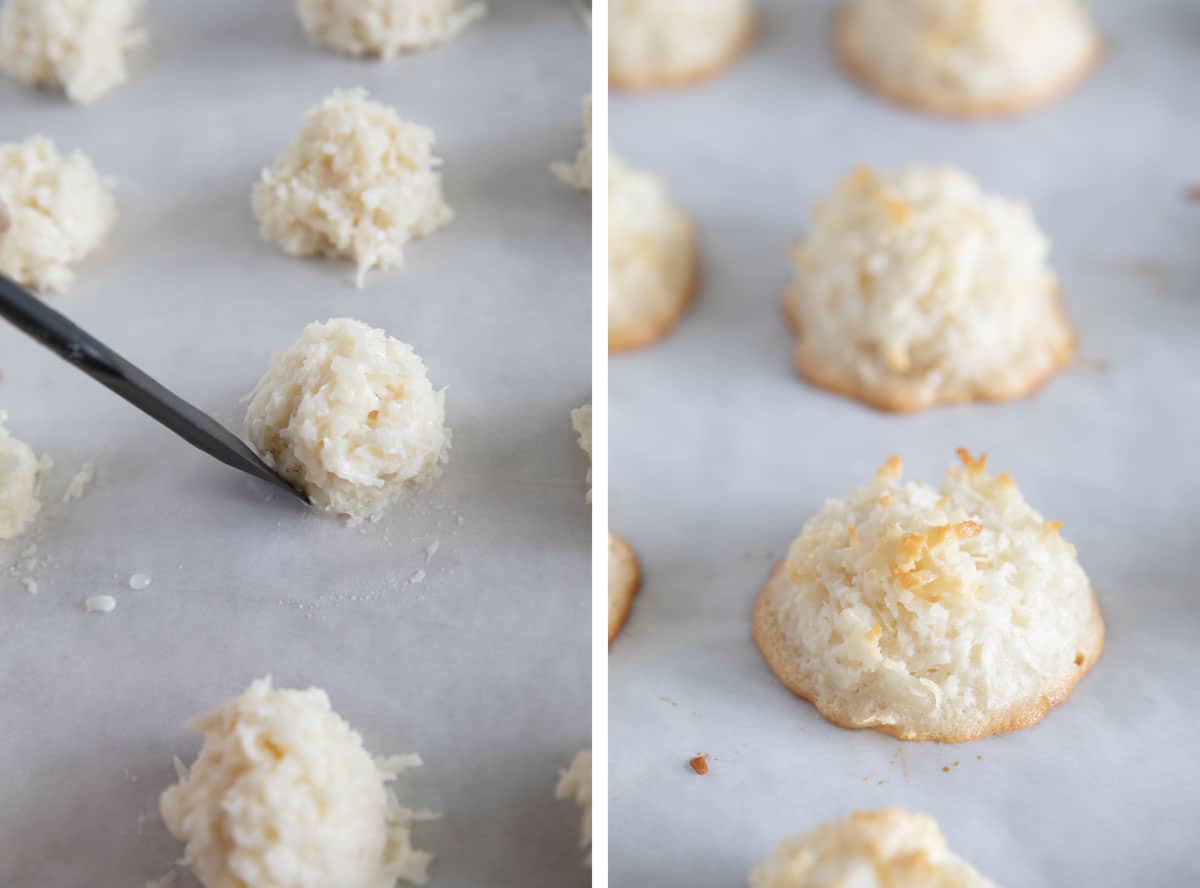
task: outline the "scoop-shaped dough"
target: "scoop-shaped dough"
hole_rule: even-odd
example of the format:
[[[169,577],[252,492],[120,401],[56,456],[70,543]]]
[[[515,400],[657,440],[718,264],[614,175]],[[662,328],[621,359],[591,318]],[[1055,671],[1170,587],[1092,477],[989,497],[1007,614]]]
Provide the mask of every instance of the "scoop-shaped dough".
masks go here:
[[[416,755],[374,759],[364,749],[361,737],[333,711],[328,697],[322,689],[275,690],[269,677],[254,682],[242,695],[188,724],[204,737],[201,753],[189,770],[179,765],[180,780],[163,793],[159,804],[166,826],[186,847],[184,861],[207,888],[245,888],[250,885],[277,888],[392,888],[397,879],[424,884],[431,856],[412,848],[410,828],[415,815],[400,806],[387,784],[403,770],[421,763]]]
[[[352,523],[374,517],[404,493],[425,489],[440,476],[450,443],[450,432],[445,423],[443,391],[434,390],[420,357],[409,346],[362,322],[343,318],[307,325],[299,340],[276,355],[251,396],[246,415],[247,436],[264,459],[292,483],[307,493],[317,508],[348,517]]]

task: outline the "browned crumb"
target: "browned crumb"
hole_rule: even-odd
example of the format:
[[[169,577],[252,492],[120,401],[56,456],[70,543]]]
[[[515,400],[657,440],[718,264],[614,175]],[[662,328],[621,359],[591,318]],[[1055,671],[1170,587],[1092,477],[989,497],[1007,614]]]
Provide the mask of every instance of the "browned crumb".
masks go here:
[[[1078,666],[1084,665],[1085,657],[1083,653],[1078,653],[1074,659],[1075,664]]]
[[[952,769],[948,766],[944,766],[942,770],[943,770],[943,772],[949,773]]]
[[[968,449],[964,447],[960,447],[955,451],[968,472],[973,474],[985,472],[988,457],[986,453],[982,453],[978,459],[974,459]]]
[[[1187,188],[1185,193],[1186,197],[1189,201],[1200,203],[1200,184],[1193,184]]]
[[[709,756],[706,754],[699,754],[694,757],[688,763],[693,771],[698,775],[704,775],[708,773],[708,762]]]
[[[983,760],[983,756],[980,754],[976,756],[977,760],[981,761]]]
[[[955,761],[953,764],[954,767],[959,767],[961,763],[960,761]]]
[[[881,786],[886,784],[886,780],[881,779],[881,780],[878,781],[878,785],[882,785]]]

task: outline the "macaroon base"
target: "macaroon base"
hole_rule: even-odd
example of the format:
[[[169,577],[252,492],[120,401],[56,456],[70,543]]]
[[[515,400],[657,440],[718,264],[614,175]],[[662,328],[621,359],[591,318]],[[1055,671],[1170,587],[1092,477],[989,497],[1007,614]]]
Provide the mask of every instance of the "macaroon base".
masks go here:
[[[619,70],[610,64],[609,89],[632,93],[666,89],[687,89],[713,79],[731,67],[757,43],[759,32],[757,17],[752,16],[741,31],[717,60],[680,72],[668,72],[643,69],[637,70]]]
[[[684,292],[678,302],[678,308],[672,315],[660,321],[652,323],[614,328],[610,325],[608,331],[608,351],[610,355],[630,352],[651,346],[670,334],[690,308],[695,300],[701,286],[701,278],[698,249],[694,226],[689,219],[688,224],[688,244],[690,273],[684,285]]]
[[[628,618],[634,599],[640,589],[641,581],[640,565],[635,552],[622,538],[610,532],[608,634],[608,642],[610,646],[623,627]]]

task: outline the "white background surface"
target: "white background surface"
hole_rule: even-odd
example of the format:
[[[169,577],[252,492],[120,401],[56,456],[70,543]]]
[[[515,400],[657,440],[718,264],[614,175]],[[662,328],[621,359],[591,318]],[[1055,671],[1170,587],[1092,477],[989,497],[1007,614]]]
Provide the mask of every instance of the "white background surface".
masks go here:
[[[590,399],[590,201],[550,177],[548,163],[573,158],[580,138],[580,100],[590,87],[589,36],[565,1],[498,0],[489,18],[444,48],[379,65],[309,47],[290,3],[169,1],[150,4],[150,43],[130,84],[85,110],[6,81],[0,84],[0,141],[46,133],[64,148],[83,148],[118,184],[122,218],[113,240],[54,305],[202,408],[240,429],[241,403],[275,351],[295,339],[306,322],[342,315],[361,318],[414,345],[446,397],[454,445],[445,477],[425,501],[360,531],[308,514],[198,453],[18,333],[0,326],[0,402],[16,435],[56,459],[44,512],[31,537],[0,548],[2,565],[33,540],[48,563],[35,572],[42,591],[32,598],[5,568],[0,575],[0,886],[130,888],[162,874],[181,851],[157,818],[157,796],[173,779],[171,756],[193,759],[199,740],[181,725],[270,671],[280,686],[322,685],[374,754],[420,751],[427,763],[398,783],[402,801],[443,811],[445,819],[416,828],[415,844],[436,854],[435,885],[587,885],[578,842],[579,812],[553,796],[557,773],[590,740],[589,511],[584,501],[586,461],[570,427],[567,411]],[[357,85],[436,131],[454,223],[408,250],[405,270],[371,273],[366,289],[354,290],[348,262],[291,259],[259,239],[249,204],[250,185],[299,127],[303,112],[334,88]],[[95,458],[98,481],[82,503],[58,504],[65,483],[85,459]],[[96,592],[115,594],[120,606],[109,616],[84,614],[83,600]],[[125,585],[132,572],[149,573],[154,585],[137,593]],[[426,566],[424,547],[436,538],[441,547]],[[429,575],[419,586],[404,582],[420,567]]]
[[[697,220],[704,257],[704,286],[697,304],[669,341],[611,364],[611,522],[641,554],[646,580],[627,627],[611,649],[611,885],[735,886],[784,837],[855,809],[899,805],[935,815],[957,850],[1003,886],[1174,886],[1200,883],[1195,844],[1200,811],[1198,691],[1200,474],[1195,453],[1200,367],[1200,209],[1183,200],[1185,186],[1200,181],[1200,6],[1188,0],[1095,4],[1110,45],[1106,63],[1080,93],[1039,114],[1006,122],[966,125],[917,116],[878,102],[841,78],[825,46],[829,3],[768,2],[762,43],[727,77],[694,91],[612,100],[612,144],[628,161],[665,174],[679,203]],[[938,480],[959,444],[990,452],[995,471],[1010,471],[1035,509],[1062,521],[1097,589],[1108,625],[1106,653],[1070,699],[1033,729],[959,746],[903,744],[877,733],[838,730],[778,685],[749,639],[751,603],[770,569],[820,502],[865,481],[890,452],[905,456],[909,477]],[[1053,257],[1081,343],[1081,362],[1030,401],[892,417],[814,390],[793,377],[777,301],[791,274],[787,251],[801,232],[810,206],[859,161],[885,168],[925,160],[962,164],[995,192],[1028,197],[1054,245]],[[693,776],[685,761],[699,751],[715,755],[708,777]]]

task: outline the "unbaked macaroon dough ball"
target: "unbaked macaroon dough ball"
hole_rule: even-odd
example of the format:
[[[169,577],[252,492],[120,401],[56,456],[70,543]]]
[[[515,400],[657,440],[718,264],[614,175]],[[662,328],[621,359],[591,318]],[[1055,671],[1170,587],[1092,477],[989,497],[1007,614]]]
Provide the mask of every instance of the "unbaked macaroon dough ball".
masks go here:
[[[578,190],[590,192],[592,188],[592,105],[591,96],[584,98],[583,109],[583,128],[582,145],[574,163],[555,163],[551,168],[555,175],[563,182]]]
[[[486,14],[486,3],[463,0],[297,0],[298,14],[309,37],[313,42],[353,56],[393,57],[399,53],[426,49],[448,41]]]
[[[308,112],[300,132],[270,167],[264,170],[253,192],[253,204],[262,235],[293,256],[323,255],[350,258],[358,265],[357,284],[361,286],[368,270],[402,267],[404,245],[413,239],[424,237],[448,223],[453,215],[443,196],[439,158],[434,155],[434,133],[427,128],[401,120],[393,110],[369,99],[364,89],[337,91]]]
[[[145,42],[145,33],[136,24],[144,0],[8,0],[0,12],[0,67],[10,76],[28,85],[62,87],[72,102],[91,103],[127,80],[126,52]]]
[[[892,100],[929,112],[968,117],[1018,113],[1050,101],[1082,81],[1101,57],[1101,41],[1083,4],[1075,0],[874,0],[845,0],[837,20],[835,39],[843,64],[871,89]]]
[[[610,155],[609,174],[609,353],[617,353],[645,347],[666,336],[682,316],[694,297],[698,282],[698,261],[696,243],[690,218],[671,202],[665,183],[655,175],[628,166],[619,159]]]
[[[298,341],[274,356],[267,371],[252,393],[246,415],[247,437],[266,462],[296,487],[304,491],[318,508],[348,518],[352,523],[377,517],[389,505],[406,493],[426,489],[441,475],[451,441],[445,421],[444,392],[433,388],[422,360],[410,346],[356,320],[342,318],[308,325]]]
[[[0,273],[44,294],[62,292],[74,281],[74,266],[98,248],[116,223],[117,208],[110,180],[101,176],[88,158],[80,152],[61,155],[49,139],[38,135],[20,143],[0,144]]]
[[[556,789],[556,797],[560,799],[573,799],[582,811],[580,847],[586,850],[586,864],[591,867],[592,811],[592,754],[590,749],[581,751],[576,754],[567,770],[560,772],[560,777]]]
[[[609,16],[609,83],[615,88],[633,90],[688,86],[714,76],[732,64],[753,42],[755,35],[755,0],[611,0]]]
[[[1076,342],[1063,310],[1057,279],[1048,263],[1049,245],[1026,204],[984,193],[973,177],[950,167],[914,167],[895,174],[878,174],[864,167],[842,181],[832,195],[816,207],[806,236],[793,252],[796,278],[784,299],[784,313],[797,334],[794,365],[810,382],[886,410],[912,411],[938,404],[1014,399],[1030,394],[1071,361]]]
[[[1026,503],[1010,475],[989,476],[985,456],[975,461],[960,449],[961,464],[950,468],[940,486],[902,481],[902,461],[893,456],[869,483],[825,504],[807,523],[757,599],[752,635],[770,667],[785,686],[814,705],[829,720],[846,728],[873,728],[903,740],[959,742],[1031,726],[1067,697],[1101,654],[1105,631],[1096,596],[1071,544],[1062,539],[1060,522],[1047,521]]]
[[[269,677],[254,682],[241,696],[190,722],[189,727],[203,735],[202,751],[189,770],[179,765],[180,780],[161,795],[160,810],[170,832],[186,845],[184,862],[206,888],[245,888],[250,885],[277,888],[392,888],[397,880],[424,885],[431,856],[411,847],[411,827],[416,815],[400,805],[388,784],[402,771],[421,763],[416,755],[372,759],[359,736],[333,709],[323,689],[275,690]]]
[[[641,581],[640,565],[635,552],[625,540],[610,532],[608,539],[608,642],[610,646],[627,620],[634,598],[640,589]]]
[[[921,888],[995,888],[994,884],[950,850],[937,824],[932,818],[898,809],[884,809],[872,812],[856,812],[843,819],[823,824],[801,836],[786,840],[761,864],[752,871],[749,881],[750,888]]]
[[[51,460],[45,456],[40,457],[25,443],[13,437],[3,424],[7,421],[7,414],[0,410],[0,540],[11,540],[27,530],[40,510],[39,490],[41,478],[52,466]]]

